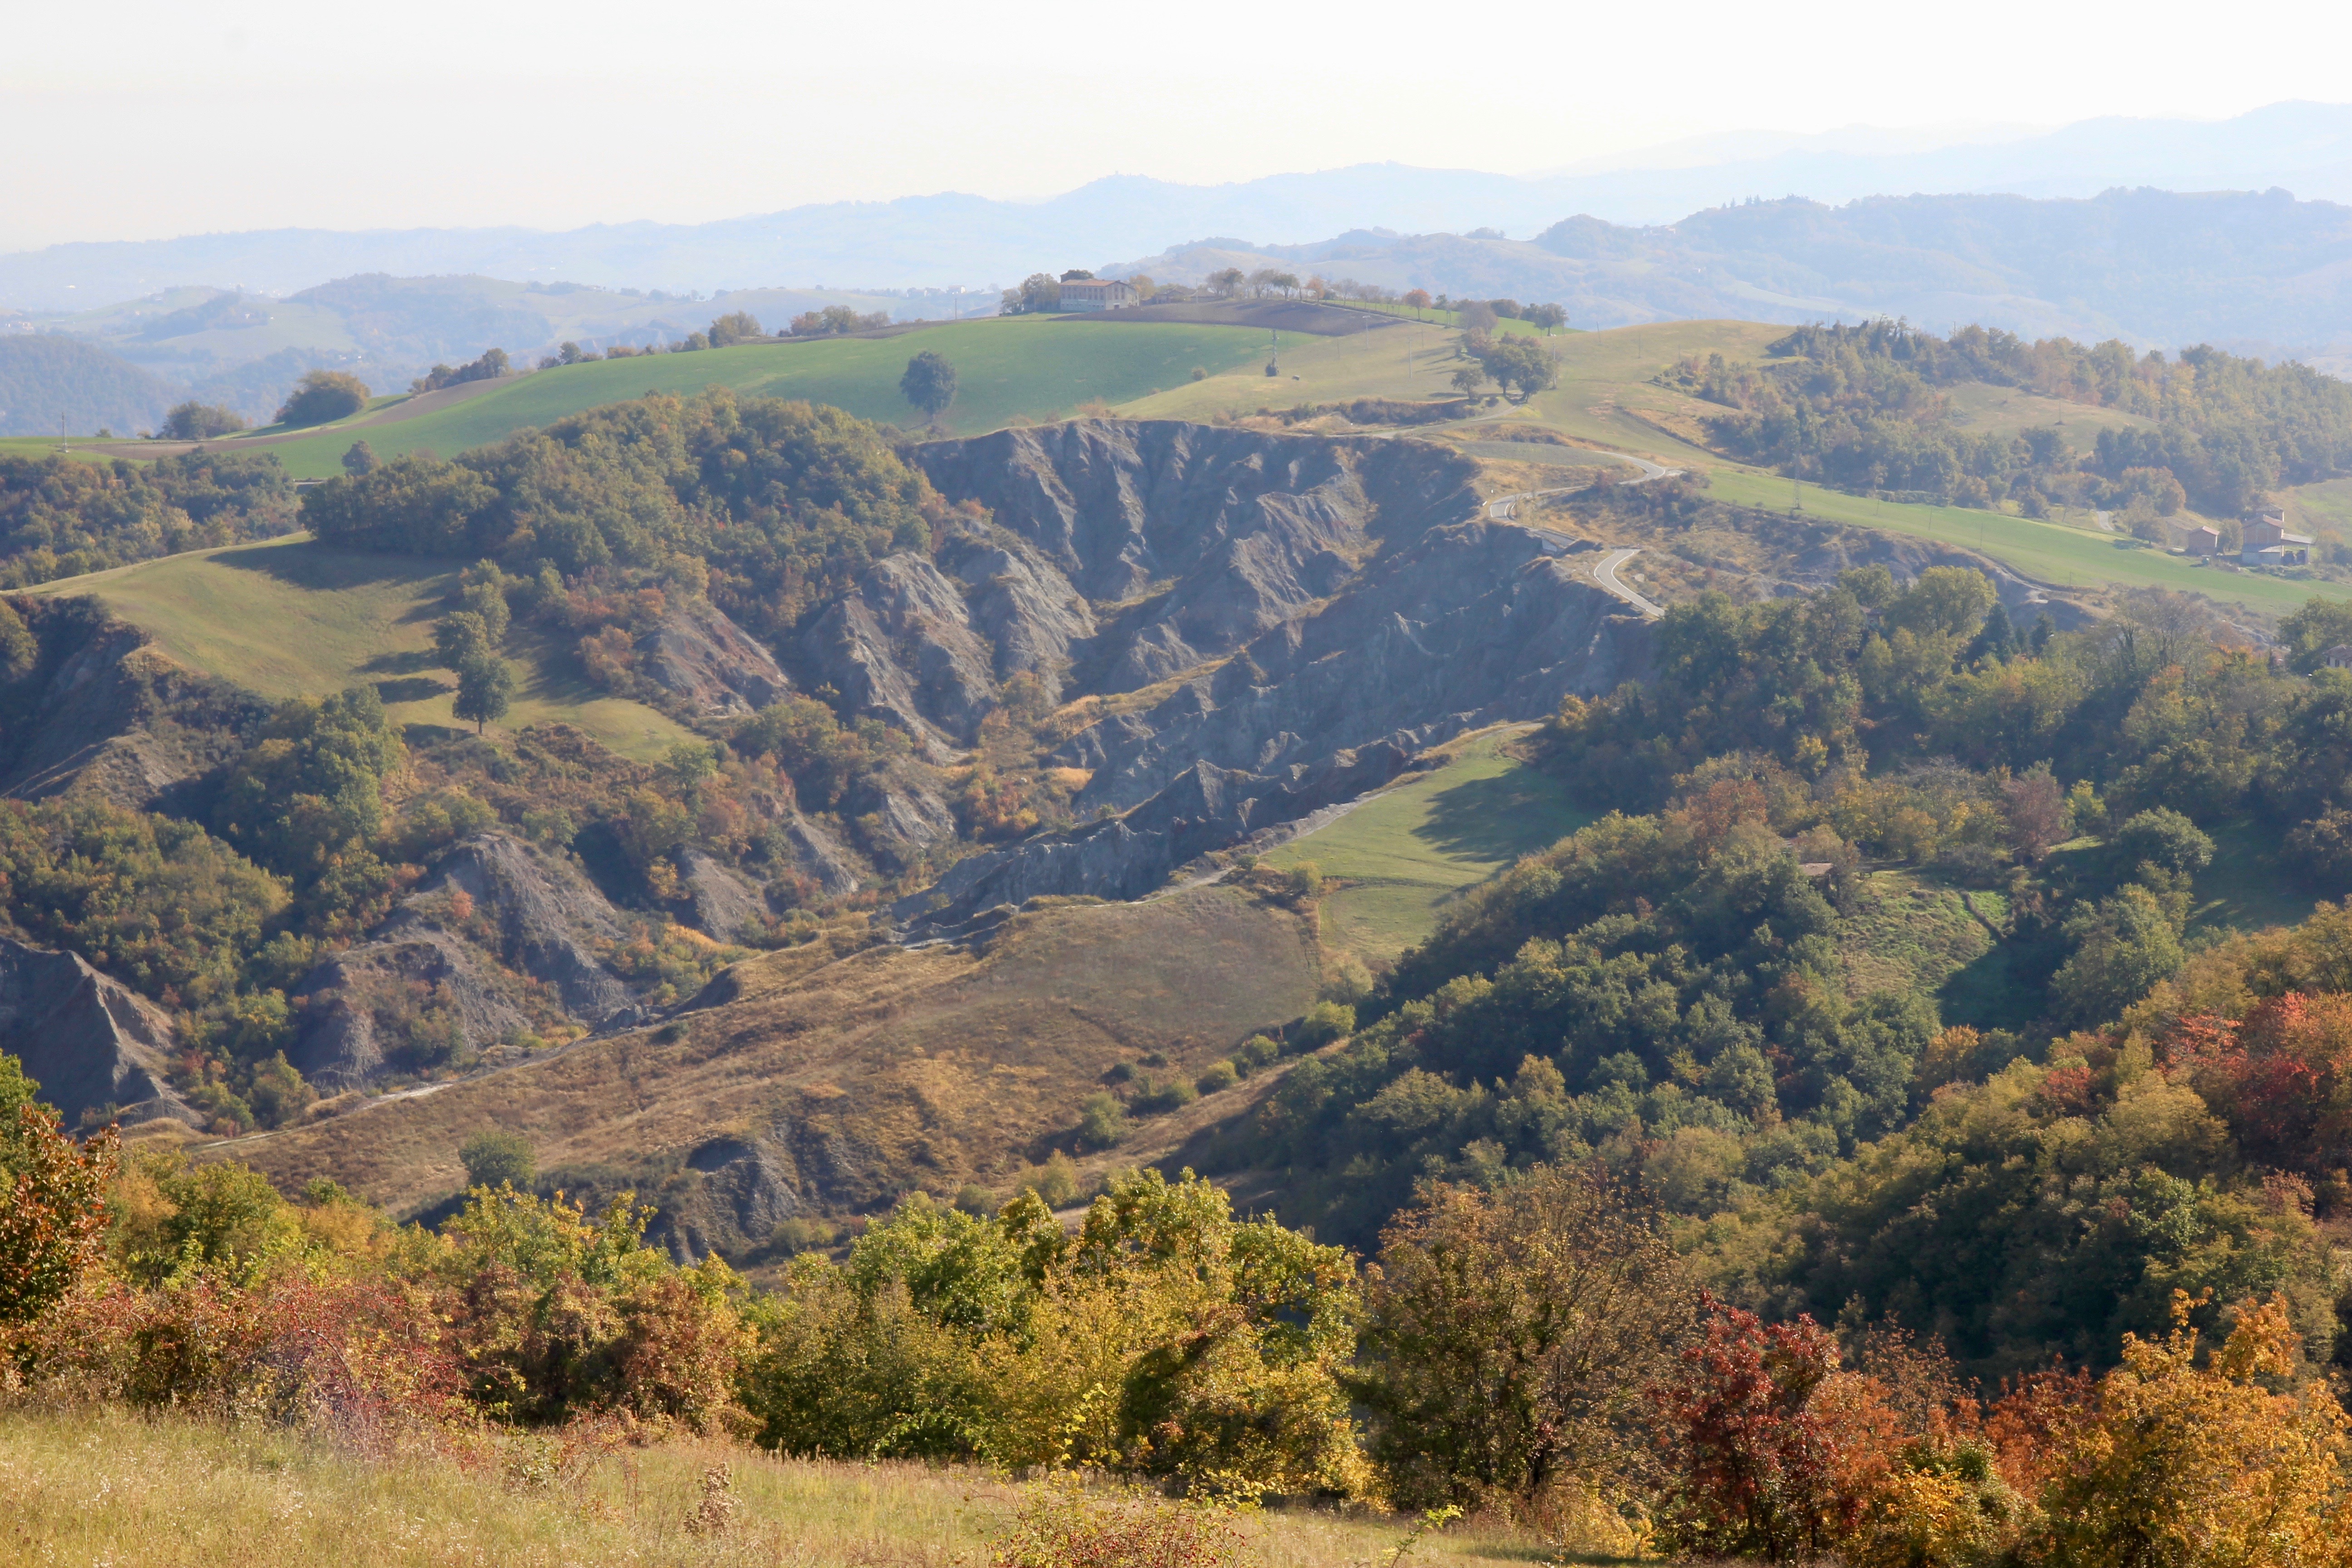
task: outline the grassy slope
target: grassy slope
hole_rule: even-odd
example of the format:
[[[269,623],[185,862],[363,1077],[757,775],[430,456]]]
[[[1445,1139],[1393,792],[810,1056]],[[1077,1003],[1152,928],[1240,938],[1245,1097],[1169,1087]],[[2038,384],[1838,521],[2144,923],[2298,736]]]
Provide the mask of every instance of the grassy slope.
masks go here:
[[[754,1133],[787,1113],[817,1136],[839,1136],[881,1171],[900,1172],[945,1194],[970,1180],[990,1180],[1068,1140],[1079,1103],[1113,1063],[1158,1049],[1189,1078],[1259,1029],[1296,1017],[1312,1004],[1320,978],[1314,943],[1296,916],[1213,887],[1140,904],[1069,907],[1028,913],[984,956],[946,949],[875,948],[837,960],[811,947],[761,956],[730,970],[740,994],[722,1006],[689,1016],[682,1037],[664,1042],[645,1032],[589,1041],[555,1055],[413,1097],[383,1100],[333,1120],[217,1146],[284,1181],[328,1173],[374,1201],[404,1212],[443,1197],[462,1183],[456,1150],[471,1132],[498,1125],[530,1138],[541,1167],[677,1156],[719,1133]]]
[[[1592,819],[1571,805],[1556,781],[1509,754],[1511,743],[1523,730],[1488,731],[1462,743],[1452,764],[1383,791],[1331,823],[1268,854],[1266,863],[1282,868],[1312,861],[1326,875],[1347,883],[1322,900],[1323,937],[1331,946],[1369,960],[1391,958],[1431,934],[1446,900],[1526,854],[1543,848]]]
[[[785,1459],[719,1441],[671,1440],[574,1463],[558,1486],[519,1484],[518,1474],[549,1468],[552,1447],[546,1437],[469,1438],[449,1451],[415,1444],[371,1458],[369,1446],[257,1422],[231,1426],[173,1414],[146,1418],[110,1409],[45,1412],[20,1409],[0,1414],[0,1556],[11,1563],[170,1562],[181,1568],[436,1568],[453,1563],[499,1563],[503,1568],[608,1568],[656,1563],[680,1568],[745,1568],[755,1563],[904,1565],[910,1568],[982,1563],[1019,1505],[1021,1492],[1003,1478],[972,1468]],[[1405,1519],[1304,1510],[1266,1511],[1240,1521],[1248,1568],[1315,1568],[1383,1561],[1410,1528]],[[1415,1543],[1413,1562],[1498,1564],[1538,1560],[1533,1542],[1455,1527]],[[724,1536],[696,1536],[685,1528],[710,1469],[728,1470],[737,1513]]]
[[[1826,521],[1897,531],[1980,552],[2000,561],[2030,578],[2061,587],[2153,586],[2193,592],[2267,616],[2293,610],[2311,597],[2352,598],[2352,585],[2317,580],[2303,581],[2194,566],[2189,560],[2156,550],[2122,548],[2114,538],[2057,524],[1972,509],[1877,501],[1808,485],[1803,489],[1803,512]],[[1792,488],[1789,479],[1727,466],[1714,469],[1711,493],[1719,500],[1779,510],[1790,506]]]
[[[958,368],[960,391],[943,423],[954,433],[979,433],[1021,418],[1049,418],[1093,398],[1118,405],[1187,380],[1193,366],[1219,372],[1254,359],[1266,340],[1255,329],[1175,324],[1143,326],[1038,316],[947,324],[883,339],[835,339],[603,361],[536,373],[455,408],[382,425],[362,421],[273,448],[298,478],[331,477],[354,436],[365,436],[379,458],[427,448],[447,456],[592,407],[657,391],[691,395],[717,384],[745,393],[826,402],[863,417],[898,425],[919,422],[897,388],[908,361],[917,352],[940,352]]]
[[[448,562],[328,551],[299,537],[172,557],[41,585],[32,593],[96,595],[124,618],[152,632],[169,657],[271,699],[331,692],[354,683],[373,681],[400,723],[453,725],[454,683],[446,673],[424,667],[432,620],[440,615],[456,567]],[[558,720],[578,725],[617,752],[653,755],[686,734],[672,720],[640,703],[607,697],[581,680],[565,651],[521,633],[509,648],[521,678],[505,728]]]

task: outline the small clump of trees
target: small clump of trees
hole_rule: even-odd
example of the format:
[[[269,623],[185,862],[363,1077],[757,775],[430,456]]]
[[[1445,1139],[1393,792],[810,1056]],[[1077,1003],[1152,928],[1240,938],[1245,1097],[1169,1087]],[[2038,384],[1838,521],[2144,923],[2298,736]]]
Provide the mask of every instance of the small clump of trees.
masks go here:
[[[206,404],[193,399],[173,405],[155,432],[156,438],[170,440],[205,440],[247,429],[248,424],[242,416],[225,406]]]
[[[373,395],[366,384],[349,373],[322,369],[314,369],[301,377],[276,414],[276,423],[291,426],[307,426],[332,422],[361,411]]]

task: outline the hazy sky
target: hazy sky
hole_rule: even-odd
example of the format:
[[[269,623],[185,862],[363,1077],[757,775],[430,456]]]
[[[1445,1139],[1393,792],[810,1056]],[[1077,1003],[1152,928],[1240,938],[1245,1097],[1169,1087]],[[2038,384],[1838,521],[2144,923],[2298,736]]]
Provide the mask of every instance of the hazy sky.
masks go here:
[[[1116,172],[1206,184],[1375,160],[1526,173],[1684,136],[1738,130],[2009,122],[2052,125],[2104,113],[2222,118],[2284,99],[2343,100],[2352,12],[2340,4],[2092,5],[2074,0],[1983,0],[1963,6],[1692,0],[1677,5],[1500,4],[1481,6],[887,4],[874,5],[405,0],[396,5],[121,0],[101,6],[15,0],[0,62],[0,248],[279,226],[360,227],[708,219],[824,201],[961,190],[995,196],[1042,196]]]

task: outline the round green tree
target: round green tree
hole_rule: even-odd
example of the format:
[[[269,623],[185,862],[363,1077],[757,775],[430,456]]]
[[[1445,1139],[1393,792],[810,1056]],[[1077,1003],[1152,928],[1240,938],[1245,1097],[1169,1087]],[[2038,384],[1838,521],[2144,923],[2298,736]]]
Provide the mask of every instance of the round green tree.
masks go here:
[[[535,1157],[530,1145],[521,1135],[509,1131],[492,1130],[475,1134],[462,1145],[458,1154],[466,1171],[468,1187],[510,1185],[526,1188],[535,1175]]]
[[[945,357],[934,351],[923,351],[909,360],[900,383],[900,391],[908,403],[923,412],[935,426],[940,415],[950,406],[957,395],[958,378],[954,367]]]
[[[479,735],[488,722],[503,718],[509,709],[514,683],[512,672],[504,660],[484,651],[467,657],[457,667],[459,684],[453,710],[458,719],[476,722]]]
[[[345,417],[363,408],[371,395],[370,389],[356,377],[347,373],[318,369],[304,374],[278,412],[277,423],[290,426],[313,426]]]

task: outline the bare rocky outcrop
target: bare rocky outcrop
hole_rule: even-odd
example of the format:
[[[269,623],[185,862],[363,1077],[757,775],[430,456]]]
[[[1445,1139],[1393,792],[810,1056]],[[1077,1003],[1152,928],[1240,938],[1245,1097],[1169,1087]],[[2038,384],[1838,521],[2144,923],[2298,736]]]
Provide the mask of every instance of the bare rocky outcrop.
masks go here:
[[[1646,625],[1568,563],[1569,541],[1517,525],[1475,521],[1436,531],[1377,563],[1363,584],[1319,611],[1269,632],[1213,672],[1186,682],[1150,710],[1097,723],[1075,736],[1055,760],[1093,772],[1078,806],[1124,809],[1145,801],[1199,761],[1258,772],[1317,762],[1339,750],[1393,735],[1423,747],[1485,723],[1546,717],[1566,694],[1602,692],[1646,674],[1650,637]]]
[[[432,1041],[428,1049],[457,1042],[477,1051],[528,1027],[530,1016],[511,1000],[510,982],[457,936],[398,913],[378,934],[330,958],[304,978],[292,997],[301,1014],[288,1059],[322,1093],[341,1093],[426,1064],[415,1058],[415,1045],[403,1034],[404,1021],[421,1017],[455,1026],[459,1042]]]
[[[1021,674],[1034,675],[1044,684],[1049,700],[1058,701],[1063,691],[1062,672],[1072,658],[1099,629],[1092,608],[1076,588],[1034,547],[1003,529],[991,529],[983,535],[970,535],[951,541],[941,555],[963,587],[970,626],[988,640],[994,651],[994,674],[1000,682]]]
[[[1337,589],[1373,538],[1410,537],[1430,525],[1468,515],[1476,506],[1469,461],[1428,446],[1282,436],[1171,422],[1088,420],[922,447],[917,459],[942,493],[989,506],[997,524],[1028,542],[1089,601],[1127,605],[1080,654],[1086,689],[1110,692],[1149,684],[1234,648]]]
[[[677,857],[678,878],[684,896],[679,912],[686,922],[719,942],[736,942],[761,931],[768,907],[760,890],[730,868],[698,848],[684,848]]]
[[[68,793],[95,793],[119,805],[140,809],[187,810],[194,804],[186,797],[247,743],[269,711],[268,703],[225,682],[187,671],[153,648],[149,633],[111,616],[95,598],[39,595],[10,599],[35,636],[39,653],[32,668],[14,681],[0,682],[0,795],[34,799]]]
[[[541,853],[510,835],[488,832],[458,844],[445,857],[411,902],[413,906],[451,888],[466,890],[478,914],[496,927],[499,959],[519,971],[552,986],[572,1016],[593,1023],[631,1005],[631,994],[597,957],[597,944],[617,941],[625,934],[625,917],[567,861]]]
[[[654,626],[640,636],[635,645],[642,672],[673,697],[698,713],[748,713],[773,703],[790,692],[790,681],[769,651],[709,603],[676,603]]]
[[[891,720],[934,746],[942,736],[967,742],[997,697],[993,650],[972,629],[961,588],[925,556],[903,552],[875,563],[849,594],[830,607],[803,637],[803,652],[812,670],[841,693],[851,711]]]
[[[1269,774],[1223,769],[1202,760],[1132,812],[1064,833],[1041,835],[1011,848],[959,861],[933,889],[900,902],[898,918],[916,921],[919,934],[940,933],[989,910],[1043,896],[1084,894],[1127,900],[1160,888],[1177,869],[1201,856],[1379,787],[1405,772],[1419,748],[1392,741],[1337,753],[1316,766],[1301,766]]]
[[[337,954],[305,977],[296,993],[300,1019],[289,1057],[309,1080],[329,1093],[361,1087],[406,1067],[409,1045],[393,1021],[428,1008],[453,1021],[466,1047],[477,1052],[528,1027],[532,1020],[513,975],[525,975],[548,986],[571,1016],[593,1026],[629,1014],[634,994],[601,961],[596,949],[626,934],[624,916],[575,868],[502,833],[478,835],[452,848],[423,885],[364,941]],[[462,891],[473,909],[470,921],[457,919],[450,894]]]
[[[1603,692],[1647,672],[1651,628],[1565,560],[1577,545],[1558,534],[1485,519],[1465,459],[1423,443],[1302,437],[1170,424],[1089,421],[922,447],[918,457],[942,491],[993,508],[995,523],[1091,599],[1095,631],[1057,633],[1069,667],[1059,692],[1110,693],[1179,677],[1151,706],[1103,719],[1075,734],[1051,760],[1089,774],[1076,808],[1120,816],[971,857],[896,911],[920,931],[949,929],[991,908],[1053,893],[1137,898],[1197,857],[1388,782],[1424,749],[1475,726],[1548,716],[1567,694]]]
[[[201,1126],[204,1119],[169,1087],[168,1064],[175,1045],[172,1026],[161,1011],[71,952],[44,949],[0,936],[0,1052],[16,1057],[46,1101],[57,1107],[69,1127],[91,1110],[128,1124],[166,1118]]]

